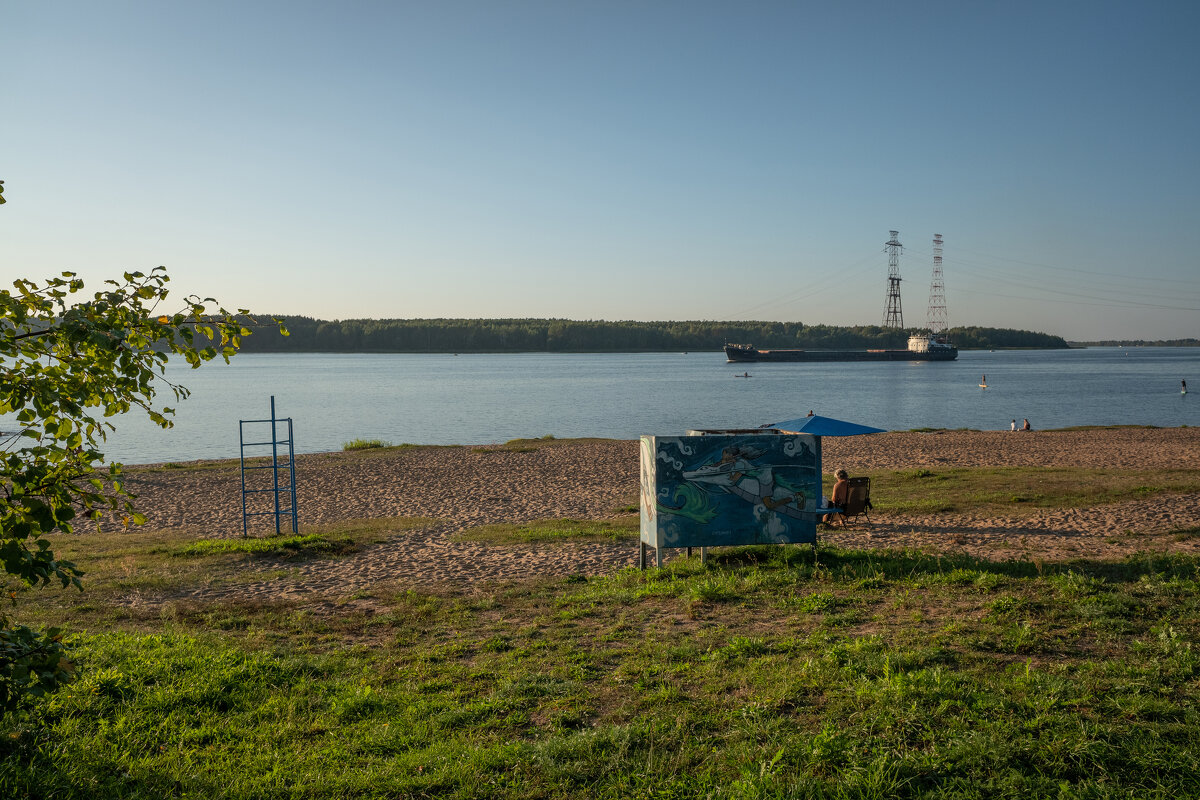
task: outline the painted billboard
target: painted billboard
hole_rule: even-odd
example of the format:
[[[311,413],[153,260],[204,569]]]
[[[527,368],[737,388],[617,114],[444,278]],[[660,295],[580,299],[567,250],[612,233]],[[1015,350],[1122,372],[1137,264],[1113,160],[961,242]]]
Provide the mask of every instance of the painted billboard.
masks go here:
[[[816,541],[817,507],[821,499],[821,469],[818,439],[808,434],[739,433],[678,436],[641,436],[641,542],[657,549],[776,543],[811,543]]]

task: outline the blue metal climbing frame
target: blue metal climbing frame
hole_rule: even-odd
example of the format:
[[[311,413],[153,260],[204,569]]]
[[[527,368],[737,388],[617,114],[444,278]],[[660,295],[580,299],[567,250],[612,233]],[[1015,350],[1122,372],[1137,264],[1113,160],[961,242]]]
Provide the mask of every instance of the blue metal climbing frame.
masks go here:
[[[291,418],[277,419],[275,411],[275,397],[271,396],[270,401],[271,415],[269,419],[251,420],[241,420],[239,425],[243,519],[243,536],[247,536],[250,516],[274,515],[276,535],[281,532],[281,519],[290,515],[292,533],[298,532],[298,519],[294,453],[293,422]],[[247,448],[271,446],[270,464],[247,464]],[[250,496],[262,493],[273,493],[273,509],[268,511],[251,511],[249,500]],[[269,488],[247,484],[247,471],[271,469],[271,484]],[[270,424],[269,441],[247,441],[246,425]],[[280,439],[279,429],[280,423],[286,423],[286,439]],[[281,484],[280,471],[287,468],[287,484]],[[281,495],[285,495],[290,501],[287,508],[282,506]],[[280,455],[280,447],[286,444],[286,460]]]

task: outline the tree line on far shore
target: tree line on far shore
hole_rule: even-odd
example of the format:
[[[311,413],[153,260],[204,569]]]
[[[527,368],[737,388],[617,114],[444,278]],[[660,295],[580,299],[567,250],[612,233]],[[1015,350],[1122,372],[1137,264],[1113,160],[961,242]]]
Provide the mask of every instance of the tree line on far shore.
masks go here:
[[[1200,339],[1192,338],[1181,338],[1183,339],[1161,340],[1108,340],[1073,342],[1069,342],[1070,346],[1090,347],[1141,347],[1145,346],[1158,347],[1200,347]]]
[[[300,316],[280,316],[290,335],[284,337],[273,324],[259,327],[241,342],[243,352],[396,352],[400,353],[485,352],[659,352],[720,350],[726,343],[750,344],[760,348],[828,349],[906,348],[908,336],[920,329],[901,330],[876,326],[849,326],[807,325],[798,322],[634,321],[580,321],[561,319],[366,319],[329,321]],[[980,327],[959,327],[947,331],[951,341],[962,349],[1033,348],[1068,348],[1068,343],[1060,337],[1031,331]]]

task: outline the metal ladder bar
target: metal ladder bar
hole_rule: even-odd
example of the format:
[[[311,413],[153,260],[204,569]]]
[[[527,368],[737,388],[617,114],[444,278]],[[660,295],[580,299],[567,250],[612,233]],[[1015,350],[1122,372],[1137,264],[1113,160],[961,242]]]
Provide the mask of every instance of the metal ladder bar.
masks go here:
[[[251,516],[274,516],[277,536],[281,533],[281,517],[285,514],[291,517],[292,533],[298,533],[298,504],[295,472],[294,427],[292,418],[276,418],[275,397],[270,397],[270,418],[258,420],[241,420],[239,426],[240,461],[243,517],[243,537],[248,536],[248,521]],[[261,489],[248,488],[246,481],[247,470],[272,469],[272,488]],[[268,492],[273,494],[273,510],[251,512],[248,507],[248,495]],[[270,440],[247,442],[245,432],[246,424],[269,423],[271,427]],[[267,446],[271,446],[270,464],[258,465],[247,465],[247,448]],[[282,506],[280,495],[287,491],[290,501],[290,507]],[[279,423],[286,423],[287,438],[279,438]],[[286,467],[288,471],[287,483],[281,483],[279,472]],[[281,457],[280,449],[286,444],[286,458]]]
[[[287,418],[288,432],[288,455],[289,475],[291,494],[292,527],[293,533],[298,533],[298,510],[295,471],[294,442],[294,432],[292,418]]]
[[[240,471],[242,495],[243,521],[243,537],[248,537],[247,493],[246,487],[245,442],[244,429],[245,421],[240,421],[239,426],[240,458],[241,471]]]
[[[280,511],[280,507],[278,494],[279,490],[278,473],[277,465],[278,461],[277,451],[278,447],[274,396],[271,396],[270,403],[271,411],[272,465],[276,467],[273,472],[275,524],[276,534],[279,535],[280,531],[279,517]]]

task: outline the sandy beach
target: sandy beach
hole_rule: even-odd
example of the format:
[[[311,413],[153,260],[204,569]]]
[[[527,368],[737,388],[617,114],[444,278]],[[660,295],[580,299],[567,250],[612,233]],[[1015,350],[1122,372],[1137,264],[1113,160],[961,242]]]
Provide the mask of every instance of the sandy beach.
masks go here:
[[[565,518],[592,519],[625,516],[637,500],[639,476],[637,441],[565,439],[511,450],[501,446],[423,447],[297,456],[298,505],[302,532],[307,525],[380,517],[431,517],[440,521],[431,528],[402,533],[343,559],[307,562],[291,570],[289,578],[230,588],[206,587],[191,594],[209,597],[228,593],[304,597],[315,593],[345,593],[384,581],[423,585],[507,580],[542,575],[605,574],[637,563],[637,544],[576,544],[493,546],[452,541],[452,534],[484,524]],[[1176,534],[1200,526],[1200,494],[1183,494],[1169,499],[1137,499],[1085,509],[1050,510],[1033,516],[981,517],[964,514],[920,516],[891,513],[883,506],[871,512],[874,524],[820,531],[823,540],[840,546],[882,548],[909,547],[940,552],[961,552],[992,559],[1108,559],[1148,550],[1198,551],[1200,537]],[[823,440],[825,472],[841,465],[854,474],[914,469],[981,466],[1084,467],[1103,469],[1180,469],[1200,466],[1200,429],[1117,428],[1073,431],[995,432],[953,431],[890,433]],[[131,467],[126,480],[150,529],[183,529],[201,538],[241,536],[241,481],[237,462],[200,462],[183,468]],[[259,518],[256,535],[272,532],[270,518]]]

